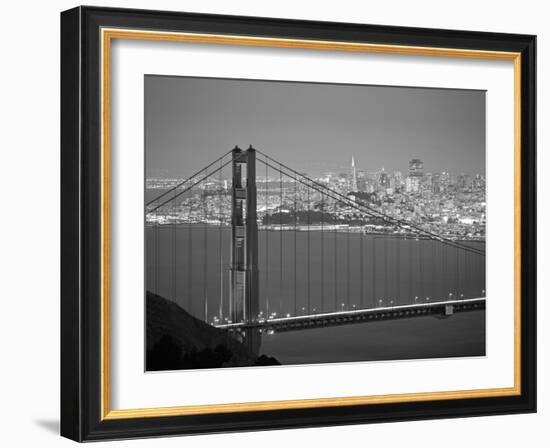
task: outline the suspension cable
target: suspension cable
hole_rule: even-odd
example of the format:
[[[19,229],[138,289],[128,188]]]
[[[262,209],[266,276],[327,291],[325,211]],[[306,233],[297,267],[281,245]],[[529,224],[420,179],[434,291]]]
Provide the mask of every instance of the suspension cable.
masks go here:
[[[424,300],[425,300],[427,296],[425,294],[424,270],[424,241],[420,238],[419,237],[417,246],[418,246],[419,269],[420,287],[420,295],[423,301]]]
[[[338,228],[336,222],[334,225],[334,247],[333,249],[334,255],[334,305],[335,311],[338,311],[338,305],[337,307],[338,299],[337,279],[338,280],[337,274],[338,270],[337,255],[337,250]],[[336,201],[334,206],[336,212],[337,205]]]
[[[360,302],[360,306],[363,307],[364,305],[364,281],[363,276],[364,278],[363,255],[363,240],[364,240],[363,236],[362,229],[359,235],[360,241],[359,240],[360,246],[360,264],[359,268],[360,276],[359,274],[360,280],[360,296],[359,298]]]
[[[177,265],[177,252],[176,215],[176,205],[175,200],[172,204],[172,236],[172,270],[171,274],[172,278],[172,296],[173,300],[177,303],[177,279],[176,275]]]
[[[294,271],[294,315],[297,316],[297,184],[295,179],[294,182],[294,236],[293,234],[294,240],[294,261],[293,265]]]
[[[321,307],[321,312],[324,312],[324,196],[325,195],[321,194],[321,240],[320,244],[321,252]]]
[[[160,295],[159,278],[159,243],[160,245],[159,236],[159,227],[160,225],[158,221],[158,216],[156,212],[155,214],[154,234],[155,236],[155,293]]]
[[[372,236],[373,255],[372,274],[372,278],[373,306],[376,307],[378,303],[377,295],[376,280],[377,277],[376,274],[377,259],[376,236]]]
[[[231,153],[232,149],[227,152],[211,163],[207,165],[207,166],[196,172],[191,176],[163,193],[146,203],[146,207],[152,204],[161,198],[165,196],[179,188],[197,176],[201,173],[205,171],[209,168],[214,165],[219,161],[221,162],[222,159],[230,153]]]
[[[188,275],[187,290],[188,288],[188,309],[190,313],[193,313],[193,266],[192,262],[193,258],[192,255],[193,249],[192,244],[193,240],[192,235],[192,223],[188,221],[188,230],[187,234],[188,238],[188,258],[187,263],[188,267],[187,271]]]
[[[265,262],[266,290],[266,318],[269,318],[269,271],[268,267],[269,247],[269,229],[271,225],[270,219],[268,222],[268,217],[267,213],[268,207],[268,188],[269,184],[268,177],[268,167],[269,166],[265,165],[265,199],[266,213],[264,218],[266,223],[265,236],[265,243],[266,247],[265,256]]]
[[[232,162],[232,159],[230,159],[219,167],[210,173],[204,176],[196,182],[189,186],[183,189],[183,190],[176,194],[170,199],[166,200],[160,204],[146,212],[149,214],[156,211],[168,203],[172,201],[189,191],[193,188],[219,171]]]
[[[218,186],[218,250],[218,254],[220,269],[219,273],[220,277],[220,288],[219,307],[218,316],[220,321],[224,320],[223,319],[224,285],[223,278],[223,248],[222,225],[223,227],[222,218],[223,214],[222,205],[222,200],[224,189],[222,186],[223,176],[222,170],[219,171]],[[222,163],[220,159],[220,166]]]
[[[307,193],[307,252],[307,308],[308,314],[311,314],[311,306],[310,302],[311,298],[311,284],[310,286],[311,278],[310,255],[310,195],[310,191],[308,188]]]
[[[407,255],[408,261],[407,265],[408,273],[407,278],[408,284],[408,288],[409,292],[414,290],[415,299],[414,299],[416,304],[416,297],[417,293],[415,288],[413,288],[412,271],[412,242],[413,240],[409,238],[408,240],[407,247]]]
[[[348,225],[348,230],[346,233],[346,307],[350,307],[351,303],[350,302],[350,230]]]
[[[203,248],[204,252],[203,265],[203,296],[205,301],[204,316],[204,321],[208,323],[208,301],[207,290],[208,256],[208,246],[207,223],[208,217],[207,213],[208,209],[207,204],[207,196],[205,190],[203,190],[203,209],[204,213],[203,232],[204,245]]]
[[[283,208],[283,201],[282,184],[283,186],[282,170],[279,170],[279,219],[280,223],[279,230],[279,255],[280,253],[279,261],[279,311],[283,316],[283,251],[283,232],[282,228]]]

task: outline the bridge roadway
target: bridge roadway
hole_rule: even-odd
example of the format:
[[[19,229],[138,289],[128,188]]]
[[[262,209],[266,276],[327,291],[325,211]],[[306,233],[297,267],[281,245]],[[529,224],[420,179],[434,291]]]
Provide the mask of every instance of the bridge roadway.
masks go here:
[[[217,328],[238,331],[249,329],[259,329],[263,331],[279,332],[348,324],[418,317],[432,315],[436,317],[449,317],[458,312],[465,312],[485,309],[486,297],[432,302],[425,302],[406,305],[388,306],[366,309],[358,309],[335,312],[311,314],[307,315],[269,318],[248,324],[243,322],[235,323],[222,323],[212,324]]]

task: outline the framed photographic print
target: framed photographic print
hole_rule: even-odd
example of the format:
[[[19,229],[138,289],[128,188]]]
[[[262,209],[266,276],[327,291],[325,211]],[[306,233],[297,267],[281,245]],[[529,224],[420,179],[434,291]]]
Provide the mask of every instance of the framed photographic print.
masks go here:
[[[62,322],[61,335],[61,434],[78,441],[530,412],[536,411],[535,36],[88,7],[80,7],[61,13]]]

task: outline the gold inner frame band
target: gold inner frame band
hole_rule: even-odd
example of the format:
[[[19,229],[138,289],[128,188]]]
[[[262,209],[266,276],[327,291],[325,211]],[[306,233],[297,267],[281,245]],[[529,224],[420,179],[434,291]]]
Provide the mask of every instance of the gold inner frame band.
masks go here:
[[[512,396],[521,394],[521,238],[521,53],[463,49],[312,40],[188,33],[149,31],[133,29],[101,28],[101,35],[101,245],[101,375],[101,420],[193,415],[270,410],[301,409],[325,407],[458,399]],[[272,401],[127,409],[111,409],[110,328],[110,154],[111,147],[110,136],[110,51],[112,39],[120,39],[266,47],[406,55],[498,60],[513,61],[514,66],[514,287],[514,387],[431,392]]]

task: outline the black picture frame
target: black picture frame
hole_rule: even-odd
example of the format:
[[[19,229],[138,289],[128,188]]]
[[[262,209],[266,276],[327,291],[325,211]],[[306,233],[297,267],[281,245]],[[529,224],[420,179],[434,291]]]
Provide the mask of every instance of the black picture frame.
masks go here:
[[[155,436],[321,426],[536,412],[536,265],[536,36],[525,35],[324,22],[92,7],[78,7],[61,13],[61,435],[77,441],[147,437]],[[358,42],[440,48],[516,52],[521,54],[521,211],[521,352],[519,365],[521,372],[521,394],[513,396],[454,399],[400,403],[357,405],[177,416],[109,419],[102,419],[101,400],[101,205],[100,100],[101,96],[100,31],[102,27],[139,29],[327,41]]]

